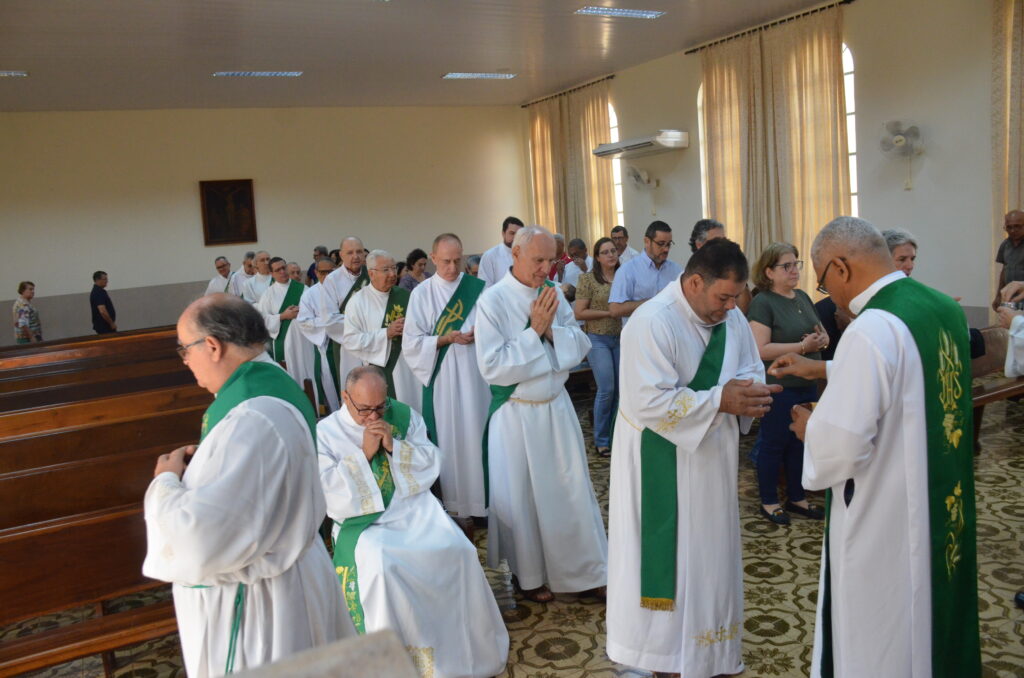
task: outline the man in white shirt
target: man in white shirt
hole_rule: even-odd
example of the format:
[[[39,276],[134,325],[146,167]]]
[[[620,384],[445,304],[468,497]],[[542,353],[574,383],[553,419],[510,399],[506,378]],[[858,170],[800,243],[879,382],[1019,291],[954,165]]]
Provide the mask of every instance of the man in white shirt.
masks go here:
[[[479,277],[489,287],[503,278],[507,273],[512,264],[511,246],[516,232],[523,227],[523,221],[513,216],[509,216],[502,223],[502,242],[486,251],[481,257],[479,269]]]
[[[628,231],[624,226],[618,225],[613,228],[610,233],[610,237],[616,247],[619,257],[620,264],[624,264],[639,254],[639,251],[628,245],[629,239]]]
[[[262,295],[270,286],[273,282],[273,277],[270,270],[270,254],[266,251],[261,250],[255,253],[254,261],[256,272],[244,285],[242,296],[248,302],[255,305],[259,300]]]
[[[252,278],[256,271],[254,262],[255,252],[251,251],[247,251],[244,256],[241,269],[235,272],[232,276],[229,293],[239,297],[243,297],[244,287],[247,282]]]
[[[328,275],[322,283],[323,292],[320,296],[321,306],[319,312],[320,324],[331,340],[338,369],[337,383],[341,384],[350,370],[362,365],[362,361],[341,346],[343,341],[345,317],[347,306],[353,295],[369,283],[369,277],[364,265],[366,252],[362,242],[358,237],[350,236],[343,239],[340,245],[341,266]]]
[[[205,295],[230,292],[231,279],[235,276],[231,272],[231,268],[230,263],[225,256],[220,256],[215,259],[215,268],[218,274],[212,278],[208,285]]]

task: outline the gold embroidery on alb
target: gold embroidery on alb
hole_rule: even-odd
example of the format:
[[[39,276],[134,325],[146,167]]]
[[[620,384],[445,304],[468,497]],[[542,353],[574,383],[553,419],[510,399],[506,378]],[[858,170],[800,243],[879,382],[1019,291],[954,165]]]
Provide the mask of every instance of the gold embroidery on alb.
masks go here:
[[[964,507],[964,501],[962,495],[961,483],[958,481],[952,492],[945,500],[946,509],[949,515],[947,522],[948,532],[946,538],[946,545],[945,558],[948,577],[952,579],[961,560],[961,536],[965,526]]]
[[[435,670],[434,649],[431,647],[423,647],[405,646],[418,673],[421,678],[435,678]]]
[[[436,335],[441,336],[445,334],[450,326],[463,319],[464,305],[460,298],[452,307],[445,307],[444,314],[437,324]]]
[[[394,321],[403,318],[405,315],[405,310],[403,306],[397,304],[386,314],[384,324],[389,324]]]
[[[679,395],[673,403],[666,415],[655,427],[654,431],[660,434],[674,429],[678,424],[692,409],[696,403],[695,398],[689,392],[684,392]]]
[[[954,448],[958,447],[963,434],[961,415],[957,404],[963,393],[961,379],[962,365],[956,344],[950,335],[945,330],[941,330],[939,335],[938,378],[940,387],[939,392],[939,398],[945,413],[943,420],[943,428],[947,442]]]
[[[698,634],[694,637],[697,642],[698,647],[710,647],[716,644],[735,639],[739,633],[739,623],[733,623],[728,628],[721,626],[716,630],[708,630]]]

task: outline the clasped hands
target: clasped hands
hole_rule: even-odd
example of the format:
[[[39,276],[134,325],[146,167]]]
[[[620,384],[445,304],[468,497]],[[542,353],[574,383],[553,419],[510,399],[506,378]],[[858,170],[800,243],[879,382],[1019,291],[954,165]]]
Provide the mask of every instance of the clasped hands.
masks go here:
[[[742,380],[732,379],[723,386],[719,408],[720,412],[755,418],[762,417],[770,410],[772,401],[771,394],[782,392],[782,386],[777,384],[770,385],[747,379]]]
[[[475,339],[474,330],[470,329],[467,333],[456,330],[452,330],[440,336],[439,335],[437,347],[440,348],[447,345],[453,344],[468,345],[473,343]]]
[[[280,320],[291,320],[297,317],[299,310],[299,306],[293,305],[288,307],[280,313]]]
[[[399,318],[391,322],[387,327],[386,337],[390,339],[403,335],[405,318],[404,318]]]
[[[541,337],[553,341],[551,329],[559,304],[559,300],[556,288],[545,286],[535,300],[531,303],[530,318],[530,327]]]
[[[159,456],[154,471],[154,478],[165,472],[171,472],[181,478],[185,470],[187,463],[186,459],[190,459],[194,454],[197,448],[197,445],[187,445],[175,449],[168,453]]]
[[[1014,281],[1003,287],[1000,291],[1000,298],[1003,303],[1013,304],[1024,300],[1024,282],[1020,281]],[[998,315],[1001,326],[1008,330],[1014,318],[1019,315],[1024,315],[1024,312],[1005,306],[1000,306],[996,311]]]
[[[368,461],[372,459],[377,453],[382,445],[387,452],[393,452],[393,439],[391,431],[391,425],[382,419],[378,419],[367,424],[364,429],[362,444],[362,449]]]

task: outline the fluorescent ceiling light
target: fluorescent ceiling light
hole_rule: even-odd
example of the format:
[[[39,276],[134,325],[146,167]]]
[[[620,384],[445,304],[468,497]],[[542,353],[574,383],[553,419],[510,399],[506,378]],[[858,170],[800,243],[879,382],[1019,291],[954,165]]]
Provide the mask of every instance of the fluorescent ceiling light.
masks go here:
[[[28,72],[20,70],[0,70],[0,77],[28,77]]]
[[[300,77],[304,71],[219,71],[212,73],[213,77]]]
[[[575,14],[588,15],[594,15],[621,18],[655,19],[665,14],[665,12],[649,10],[630,9],[611,7],[585,6],[576,11]]]
[[[517,74],[509,73],[483,73],[461,72],[450,72],[443,76],[443,79],[490,79],[505,80],[515,78]]]

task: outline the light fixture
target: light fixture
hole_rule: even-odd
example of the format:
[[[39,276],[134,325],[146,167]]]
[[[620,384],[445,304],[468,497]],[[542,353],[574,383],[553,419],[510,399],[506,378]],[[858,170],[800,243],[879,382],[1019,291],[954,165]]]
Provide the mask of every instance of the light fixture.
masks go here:
[[[584,15],[594,15],[621,18],[655,19],[665,14],[665,12],[659,11],[593,6],[586,6],[576,10],[575,14]]]
[[[28,77],[28,72],[21,70],[0,70],[0,77]]]
[[[484,72],[450,72],[441,77],[444,79],[482,79],[505,80],[515,78],[517,74],[511,73],[506,73],[494,72],[490,73]]]
[[[213,77],[299,77],[303,75],[303,71],[219,71],[212,73]]]

